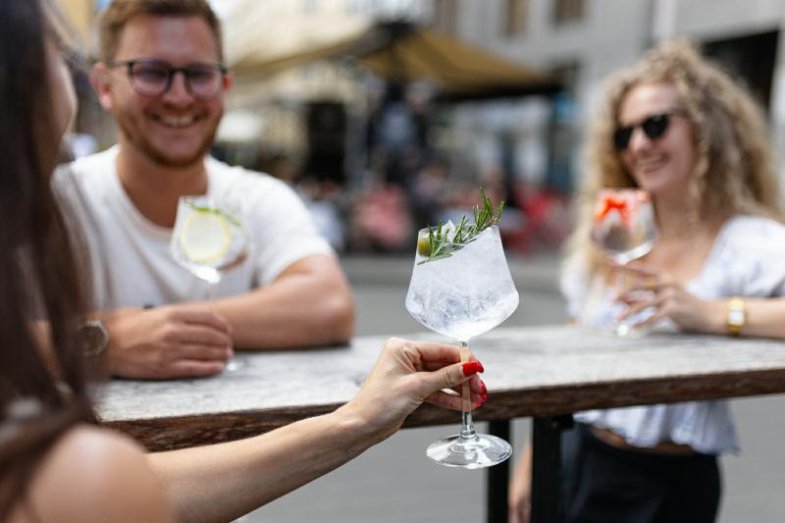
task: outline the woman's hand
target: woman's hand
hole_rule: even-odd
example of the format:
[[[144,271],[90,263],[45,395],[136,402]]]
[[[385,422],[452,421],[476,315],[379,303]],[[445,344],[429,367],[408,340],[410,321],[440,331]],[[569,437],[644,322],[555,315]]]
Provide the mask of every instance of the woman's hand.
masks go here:
[[[623,320],[634,316],[649,308],[653,309],[654,313],[638,325],[645,327],[651,327],[664,318],[668,318],[684,331],[711,333],[721,332],[722,322],[718,322],[717,318],[723,319],[724,309],[719,302],[702,300],[689,292],[668,273],[657,271],[643,263],[633,263],[617,267],[625,284],[624,291],[616,298],[630,308],[618,319]]]
[[[478,408],[487,398],[487,389],[477,374],[484,371],[481,364],[472,355],[468,361],[461,363],[459,347],[447,344],[410,341],[392,337],[385,344],[379,358],[358,394],[344,407],[353,409],[384,438],[397,431],[407,416],[424,402],[455,410],[461,409],[460,388],[465,381],[469,383],[472,403]]]

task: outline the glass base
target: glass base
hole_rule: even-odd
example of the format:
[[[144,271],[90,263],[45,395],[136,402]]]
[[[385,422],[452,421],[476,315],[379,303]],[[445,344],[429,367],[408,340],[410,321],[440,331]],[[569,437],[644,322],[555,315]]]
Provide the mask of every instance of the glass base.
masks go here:
[[[432,443],[427,449],[426,454],[428,458],[440,464],[445,466],[469,469],[475,469],[484,468],[496,465],[508,459],[512,453],[512,449],[509,443],[495,436],[482,434],[477,434],[472,438],[465,439],[457,435]]]
[[[640,338],[644,336],[648,333],[650,329],[623,322],[616,324],[615,333],[618,337],[630,339],[635,339]]]
[[[234,357],[231,357],[226,363],[224,370],[224,372],[236,372],[242,369],[245,364],[241,361]]]

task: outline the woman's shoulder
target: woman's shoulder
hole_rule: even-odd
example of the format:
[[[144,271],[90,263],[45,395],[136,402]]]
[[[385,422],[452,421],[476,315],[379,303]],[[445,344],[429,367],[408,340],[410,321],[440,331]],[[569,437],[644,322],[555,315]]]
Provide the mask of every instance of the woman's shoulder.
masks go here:
[[[78,521],[172,521],[162,494],[161,485],[149,467],[143,450],[129,439],[114,432],[82,424],[70,430],[57,442],[44,459],[33,480],[28,496],[29,508],[42,522],[53,521],[63,522]],[[18,521],[25,521],[26,510],[21,506]]]
[[[752,235],[753,239],[775,235],[778,236],[785,236],[785,223],[766,216],[746,214],[732,217],[726,223],[724,228],[727,234],[735,237],[748,238]]]
[[[758,215],[738,215],[728,220],[724,226],[720,236],[722,243],[732,251],[736,251],[740,249],[744,251],[751,250],[752,252],[773,250],[785,252],[785,224],[772,218]]]

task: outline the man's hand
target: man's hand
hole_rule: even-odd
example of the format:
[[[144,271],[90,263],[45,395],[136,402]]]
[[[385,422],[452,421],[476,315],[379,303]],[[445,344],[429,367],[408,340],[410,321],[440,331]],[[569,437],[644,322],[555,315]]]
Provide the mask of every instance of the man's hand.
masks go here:
[[[148,310],[132,309],[122,309],[104,314],[102,319],[109,333],[109,344],[106,357],[109,372],[115,376],[130,378],[149,378],[156,379],[210,376],[221,372],[233,352],[230,326],[223,317],[206,307],[199,305],[177,304]]]

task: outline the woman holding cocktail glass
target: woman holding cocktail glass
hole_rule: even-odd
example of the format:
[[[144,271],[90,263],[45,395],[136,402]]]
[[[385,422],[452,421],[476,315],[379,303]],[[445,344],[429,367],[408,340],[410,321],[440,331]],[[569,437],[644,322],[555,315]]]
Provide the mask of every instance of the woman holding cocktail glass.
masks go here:
[[[608,290],[602,305],[609,310],[623,303],[624,311],[605,316],[614,322],[640,317],[639,328],[664,327],[709,334],[785,337],[785,300],[785,229],[781,220],[775,164],[762,112],[727,74],[706,61],[688,43],[670,42],[647,53],[637,64],[614,75],[607,85],[601,109],[588,140],[588,173],[582,196],[581,218],[570,242],[561,285],[573,317],[580,323],[597,281]],[[576,414],[577,459],[565,467],[575,483],[565,507],[567,521],[668,522],[714,522],[721,497],[718,456],[739,449],[727,402],[721,400],[591,411]],[[614,264],[591,240],[591,230],[602,189],[638,188],[646,192],[653,203],[657,234],[650,251],[641,258],[622,265]],[[529,472],[525,457],[517,468],[510,492],[511,508],[518,522],[527,515]],[[623,289],[613,285],[622,280]]]

